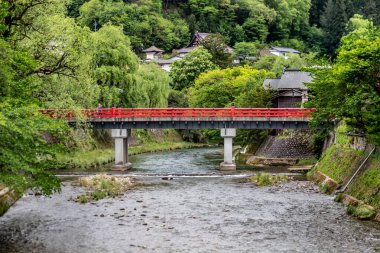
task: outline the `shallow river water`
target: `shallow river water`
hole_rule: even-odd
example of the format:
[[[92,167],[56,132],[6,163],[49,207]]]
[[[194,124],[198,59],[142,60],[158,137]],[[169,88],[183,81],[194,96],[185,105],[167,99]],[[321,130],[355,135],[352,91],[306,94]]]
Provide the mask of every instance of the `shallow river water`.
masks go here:
[[[242,182],[242,178],[247,172],[242,171],[234,175],[223,175],[216,169],[221,160],[221,149],[208,148],[139,155],[131,158],[135,169],[127,173],[144,185],[128,191],[120,198],[102,200],[95,203],[80,204],[70,200],[85,191],[81,188],[73,186],[71,180],[65,181],[62,192],[49,198],[39,196],[27,195],[17,202],[0,220],[0,252],[57,252],[79,252],[84,253],[103,252],[262,252],[380,252],[380,225],[375,223],[358,221],[346,215],[343,207],[332,201],[332,197],[317,193],[315,188],[311,183],[304,181],[292,181],[276,187],[257,187],[249,183]],[[173,176],[174,180],[161,180],[169,174]]]

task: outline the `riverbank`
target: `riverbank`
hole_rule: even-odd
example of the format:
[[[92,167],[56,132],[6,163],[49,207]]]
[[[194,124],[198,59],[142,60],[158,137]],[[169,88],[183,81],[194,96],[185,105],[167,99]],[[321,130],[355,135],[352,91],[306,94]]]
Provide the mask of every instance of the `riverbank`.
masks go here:
[[[320,185],[322,191],[329,194],[333,194],[337,189],[341,189],[350,180],[369,153],[368,148],[366,149],[364,144],[360,149],[356,143],[365,143],[364,138],[358,139],[358,137],[347,136],[344,124],[336,130],[334,143],[328,148],[324,152],[318,162],[308,174],[308,178],[316,182]],[[368,160],[349,185],[343,195],[338,195],[337,200],[343,203],[347,206],[347,212],[355,217],[363,219],[374,219],[380,222],[380,154],[377,151],[370,156]]]
[[[342,206],[331,201],[331,196],[319,194],[317,188],[309,181],[284,181],[276,185],[260,187],[248,182],[242,182],[240,175],[225,175],[216,169],[222,160],[221,148],[204,148],[200,149],[187,149],[131,156],[136,169],[135,181],[145,187],[132,187],[124,194],[115,198],[108,198],[86,204],[76,202],[72,200],[88,190],[78,186],[77,182],[69,181],[63,182],[62,191],[49,198],[42,196],[26,195],[0,219],[0,253],[28,253],[71,252],[75,253],[120,252],[219,252],[223,253],[240,252],[266,253],[271,252],[336,252],[354,253],[359,252],[375,253],[379,251],[380,224],[360,222],[346,215]],[[185,173],[195,175],[190,177],[175,177],[171,180],[162,180],[162,175],[170,173],[175,174]]]

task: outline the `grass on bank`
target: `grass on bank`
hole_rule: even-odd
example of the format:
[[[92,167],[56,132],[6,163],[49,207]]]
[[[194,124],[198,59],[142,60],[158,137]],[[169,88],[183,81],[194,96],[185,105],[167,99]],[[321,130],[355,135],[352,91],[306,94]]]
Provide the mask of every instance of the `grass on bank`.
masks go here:
[[[318,160],[316,159],[318,158],[313,157],[311,158],[300,159],[295,165],[298,166],[303,166],[312,165],[316,164]]]
[[[364,204],[360,204],[356,205],[349,205],[347,208],[347,214],[351,215],[359,219],[366,220],[372,219],[376,214],[376,210],[371,206]]]
[[[272,175],[268,173],[263,172],[259,172],[259,173],[251,177],[250,176],[250,181],[258,186],[267,186],[272,185],[288,180],[288,176],[284,175]]]
[[[348,188],[347,193],[352,196],[365,202],[366,203],[375,207],[380,207],[380,154],[373,154],[367,163],[366,170],[359,175]]]
[[[60,167],[66,169],[75,169],[79,168],[83,169],[99,167],[114,162],[114,149],[96,149],[94,150],[86,150],[88,151],[79,150],[71,153],[59,155],[57,158],[60,163]],[[155,142],[145,143],[142,145],[129,147],[129,155],[133,155],[137,154],[153,152],[174,150],[177,149],[182,149],[200,147],[206,146],[204,144],[200,144],[187,142]]]
[[[79,185],[86,188],[88,192],[79,196],[77,200],[81,203],[86,203],[90,201],[96,201],[105,198],[116,197],[122,194],[127,190],[131,188],[134,184],[133,180],[129,177],[119,177],[111,176],[103,174],[85,177],[79,179]]]
[[[92,167],[96,167],[110,163],[114,160],[114,151],[111,149],[97,149],[93,150],[79,150],[71,153],[59,155],[57,158],[60,163],[60,167],[67,169],[80,168],[84,169]]]
[[[310,179],[315,172],[319,171],[325,174],[340,184],[347,182],[356,170],[360,164],[364,157],[364,153],[360,151],[354,150],[347,147],[336,144],[326,150],[322,156],[318,163],[308,174]]]

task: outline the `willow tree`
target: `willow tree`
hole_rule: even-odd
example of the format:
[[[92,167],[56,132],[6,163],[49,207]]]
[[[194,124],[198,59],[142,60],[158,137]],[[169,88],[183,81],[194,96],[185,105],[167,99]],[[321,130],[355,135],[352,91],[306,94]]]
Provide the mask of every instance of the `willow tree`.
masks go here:
[[[168,73],[160,68],[156,63],[150,63],[146,64],[141,64],[136,74],[136,79],[138,90],[134,91],[134,96],[137,100],[135,104],[139,107],[146,107],[150,108],[159,107],[163,107],[163,108],[168,106],[168,99],[171,87],[170,86],[170,78]]]
[[[131,51],[129,39],[123,34],[122,29],[111,25],[104,26],[98,31],[92,34],[93,40],[93,77],[98,85],[102,87],[101,102],[107,106],[111,106],[112,104],[130,107],[134,106],[133,102],[134,98],[131,91],[137,89],[134,75],[138,68],[138,63],[137,56]]]

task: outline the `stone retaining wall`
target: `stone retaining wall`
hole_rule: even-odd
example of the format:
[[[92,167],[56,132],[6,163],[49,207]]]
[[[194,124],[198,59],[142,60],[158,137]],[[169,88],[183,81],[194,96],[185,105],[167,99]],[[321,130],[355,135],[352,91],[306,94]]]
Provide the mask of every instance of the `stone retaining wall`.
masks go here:
[[[260,157],[273,158],[282,158],[303,159],[307,158],[314,157],[314,152],[312,148],[312,139],[310,134],[306,132],[301,132],[297,133],[296,131],[290,135],[270,136],[263,143],[258,150],[255,155]]]

